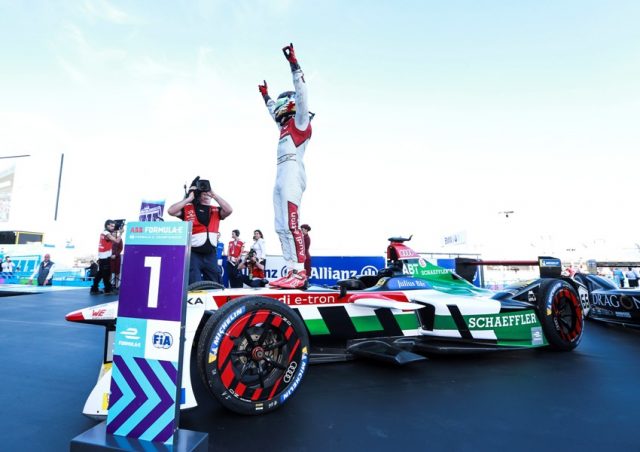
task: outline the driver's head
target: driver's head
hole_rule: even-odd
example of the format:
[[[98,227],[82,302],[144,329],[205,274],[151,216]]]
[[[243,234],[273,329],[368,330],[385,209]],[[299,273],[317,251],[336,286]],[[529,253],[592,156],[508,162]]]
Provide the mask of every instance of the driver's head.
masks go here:
[[[295,115],[296,110],[295,97],[295,91],[287,91],[280,94],[277,99],[274,111],[275,119],[281,126],[290,118]]]

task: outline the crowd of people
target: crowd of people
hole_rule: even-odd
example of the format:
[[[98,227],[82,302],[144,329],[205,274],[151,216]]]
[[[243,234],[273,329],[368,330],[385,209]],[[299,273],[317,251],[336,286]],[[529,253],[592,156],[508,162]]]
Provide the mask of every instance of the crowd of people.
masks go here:
[[[601,275],[607,277],[611,279],[621,288],[627,287],[630,288],[635,288],[639,287],[640,274],[639,270],[632,267],[622,268],[616,267],[612,269],[604,269],[600,271]]]
[[[638,288],[640,285],[640,270],[636,268],[630,267],[623,268],[617,267],[598,267],[597,272],[598,275],[612,280],[619,288]],[[568,266],[563,271],[563,275],[566,276],[572,277],[577,273],[585,273],[588,271],[583,267]]]
[[[117,276],[120,272],[120,258],[123,248],[122,238],[124,225],[123,221],[116,225],[116,221],[109,219],[104,222],[104,229],[101,233],[99,239],[97,268],[90,291],[91,295],[108,294],[116,293],[118,284]],[[100,290],[100,282],[104,284]],[[93,269],[95,272],[95,265]]]
[[[226,256],[227,287],[233,288],[252,287],[265,287],[268,283],[265,272],[266,266],[266,247],[263,232],[259,229],[254,229],[251,244],[247,244],[240,238],[240,230],[234,229],[231,233],[231,239],[228,243],[226,249],[220,239],[220,234],[216,227],[211,230],[197,233],[204,234],[205,238],[192,236],[191,251],[192,258],[190,263],[189,284],[200,281],[211,281],[222,285],[225,284],[219,264]],[[105,229],[100,235],[99,244],[98,263],[92,260],[90,266],[85,269],[87,277],[93,280],[90,294],[108,294],[117,292],[117,284],[121,263],[121,253],[124,245],[121,230],[116,230],[114,220],[106,220]],[[305,224],[301,226],[303,232],[306,255],[304,267],[308,275],[311,275],[311,266],[309,225]],[[207,253],[197,252],[205,246]],[[48,262],[48,254],[44,259]],[[226,208],[231,209],[226,202]],[[104,286],[100,288],[101,281]],[[50,278],[46,281],[50,284]],[[196,219],[191,221],[200,222]]]
[[[55,264],[50,258],[50,254],[46,253],[43,257],[40,263],[35,268],[28,279],[28,284],[36,284],[40,286],[51,286],[55,269]],[[5,280],[18,282],[17,277],[20,277],[21,268],[13,262],[10,256],[5,256],[0,259],[1,263],[0,265],[1,271],[0,276]]]
[[[266,252],[264,236],[261,230],[257,229],[253,231],[253,242],[248,249],[245,249],[245,244],[240,238],[240,230],[234,229],[231,236],[231,240],[228,244],[227,253],[227,267],[229,287],[234,288],[240,288],[246,285],[252,287],[261,287],[267,284],[265,277],[266,259]]]

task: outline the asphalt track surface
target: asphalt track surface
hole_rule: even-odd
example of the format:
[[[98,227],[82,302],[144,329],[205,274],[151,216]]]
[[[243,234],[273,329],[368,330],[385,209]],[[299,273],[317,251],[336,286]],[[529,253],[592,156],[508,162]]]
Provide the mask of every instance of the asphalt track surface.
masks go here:
[[[574,352],[564,353],[536,350],[433,359],[401,368],[360,361],[347,363],[311,366],[300,388],[284,408],[265,416],[245,417],[229,413],[209,398],[198,378],[194,385],[201,406],[181,415],[180,428],[209,433],[210,451],[361,451],[417,450],[422,451],[543,451],[640,450],[638,431],[640,420],[640,332],[588,322],[583,340]],[[87,289],[0,297],[0,451],[68,451],[70,440],[97,424],[81,414],[83,402],[97,379],[103,344],[103,328],[65,322],[65,313],[116,298],[112,296],[90,296]]]

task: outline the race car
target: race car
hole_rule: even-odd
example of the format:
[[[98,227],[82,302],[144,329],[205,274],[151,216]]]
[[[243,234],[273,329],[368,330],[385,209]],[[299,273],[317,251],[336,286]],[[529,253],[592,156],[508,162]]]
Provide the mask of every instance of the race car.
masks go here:
[[[635,328],[640,328],[640,289],[627,289],[618,287],[613,281],[601,276],[592,274],[576,273],[573,278],[588,288],[590,296],[590,310],[586,313],[588,318],[593,320]]]
[[[192,355],[199,373],[209,391],[226,408],[241,414],[261,414],[277,409],[285,403],[299,386],[310,363],[344,361],[356,358],[374,359],[400,365],[422,360],[433,354],[482,352],[546,347],[562,351],[572,350],[579,344],[583,331],[583,310],[588,307],[588,290],[577,281],[561,276],[559,259],[539,258],[541,277],[495,292],[476,287],[450,270],[431,264],[405,244],[410,238],[392,237],[387,248],[387,265],[375,274],[339,281],[332,287],[311,286],[306,290],[288,290],[269,288],[226,289],[216,283],[206,282],[195,283],[189,289],[185,334],[181,409],[197,407],[191,381],[190,364]],[[114,302],[75,311],[65,316],[68,321],[98,324],[106,327],[105,353],[98,380],[84,406],[83,414],[100,419],[107,415],[111,375],[111,365],[118,305]]]

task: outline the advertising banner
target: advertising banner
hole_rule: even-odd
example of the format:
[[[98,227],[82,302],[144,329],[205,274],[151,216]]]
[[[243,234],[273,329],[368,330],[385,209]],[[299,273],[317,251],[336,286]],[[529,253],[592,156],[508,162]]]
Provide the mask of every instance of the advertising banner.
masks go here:
[[[163,211],[165,202],[164,200],[156,201],[151,201],[143,200],[141,204],[139,216],[139,221],[162,221]]]
[[[181,362],[186,303],[186,291],[191,222],[172,222],[160,223],[134,222],[128,224],[126,230],[126,256],[123,262],[113,361],[113,370],[107,422],[107,433],[142,440],[172,444],[178,424],[181,386]]]
[[[339,280],[353,278],[360,275],[375,275],[379,269],[385,267],[385,259],[381,256],[312,256],[312,266],[310,278],[310,283],[321,285],[333,285]],[[276,279],[285,275],[287,271],[286,261],[280,256],[272,256],[268,255],[266,261],[266,278],[270,280]]]
[[[14,177],[15,167],[12,163],[10,166],[0,161],[0,222],[7,222],[10,218],[11,206],[14,182]]]

